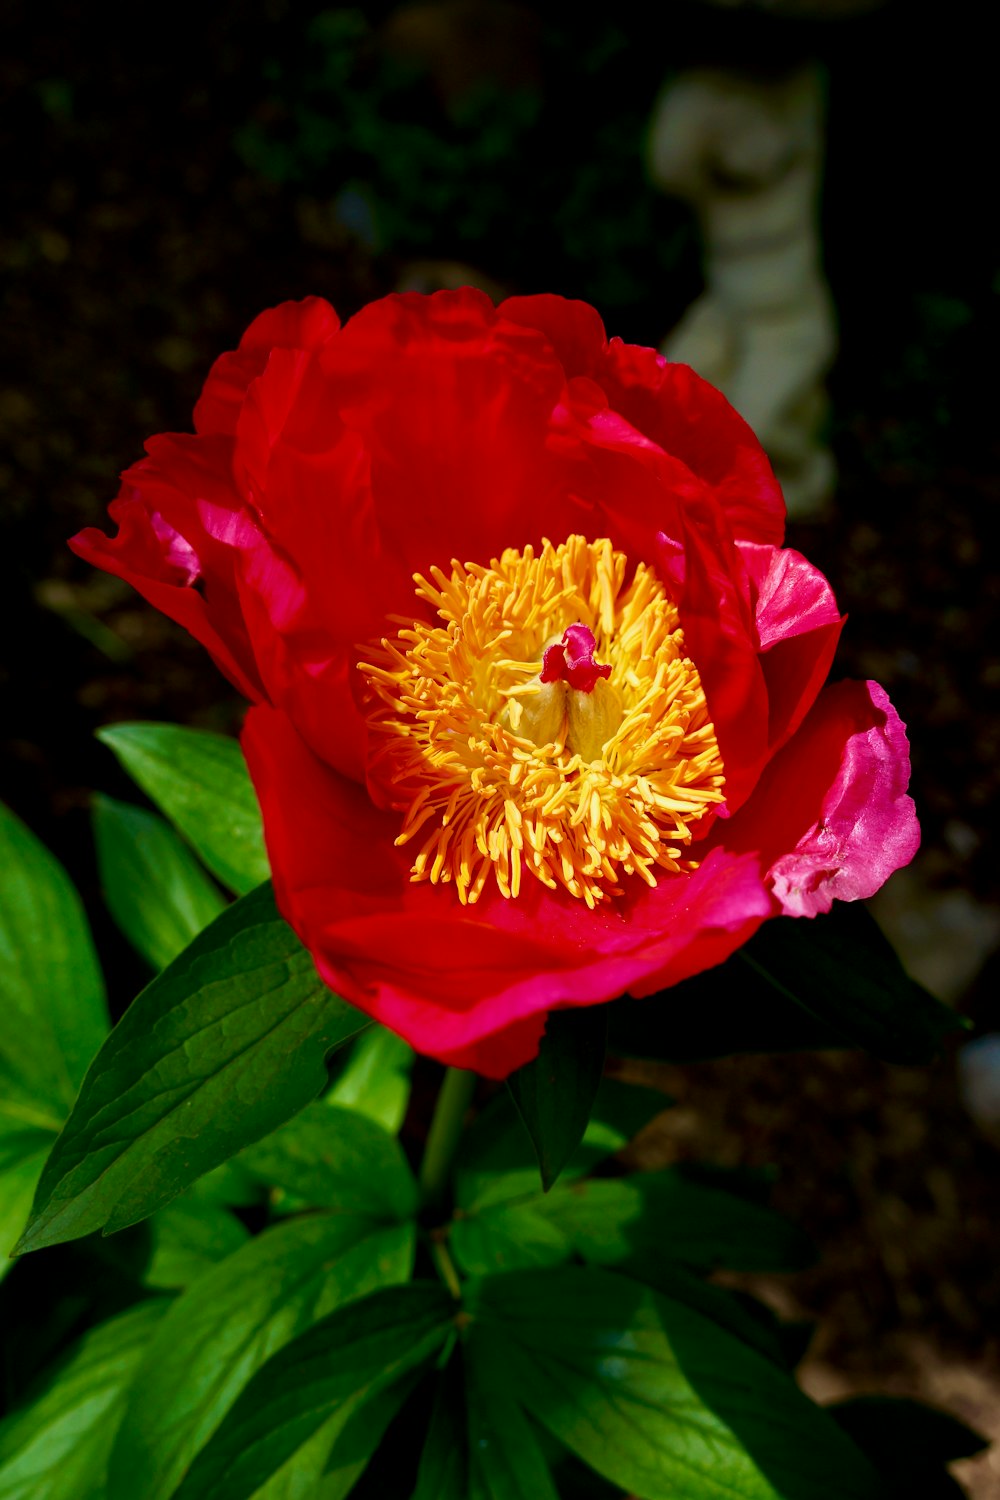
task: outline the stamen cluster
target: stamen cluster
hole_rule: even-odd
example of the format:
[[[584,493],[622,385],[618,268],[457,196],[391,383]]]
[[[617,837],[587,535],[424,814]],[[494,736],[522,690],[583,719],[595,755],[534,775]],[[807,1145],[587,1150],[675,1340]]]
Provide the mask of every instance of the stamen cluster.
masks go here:
[[[562,544],[506,551],[487,566],[452,562],[450,575],[434,566],[428,578],[415,574],[417,597],[431,605],[440,623],[416,622],[370,648],[359,668],[368,682],[372,782],[404,817],[397,845],[416,844],[411,879],[454,884],[462,903],[475,903],[492,877],[504,897],[518,896],[525,871],[552,889],[561,886],[590,906],[623,892],[622,876],[635,876],[654,886],[658,875],[695,867],[685,853],[695,824],[723,800],[724,770],[697,669],[686,655],[676,608],[653,571],[641,562],[626,584],[627,558],[607,540],[572,536]],[[567,667],[553,680],[552,661],[583,649],[591,670],[579,673]]]

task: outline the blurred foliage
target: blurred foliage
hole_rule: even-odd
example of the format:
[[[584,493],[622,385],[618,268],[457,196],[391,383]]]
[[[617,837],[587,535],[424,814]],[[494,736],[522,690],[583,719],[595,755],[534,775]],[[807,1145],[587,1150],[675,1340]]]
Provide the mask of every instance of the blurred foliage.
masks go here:
[[[460,259],[517,289],[532,290],[552,285],[593,302],[613,317],[647,302],[665,284],[678,312],[699,283],[695,232],[686,210],[651,189],[644,170],[645,129],[664,66],[637,70],[634,39],[610,19],[583,27],[550,20],[540,26],[537,67],[528,58],[519,79],[474,76],[460,90],[437,88],[432,67],[387,48],[381,31],[357,8],[335,8],[276,33],[259,104],[235,136],[236,149],[253,173],[328,201],[340,231],[377,256]]]

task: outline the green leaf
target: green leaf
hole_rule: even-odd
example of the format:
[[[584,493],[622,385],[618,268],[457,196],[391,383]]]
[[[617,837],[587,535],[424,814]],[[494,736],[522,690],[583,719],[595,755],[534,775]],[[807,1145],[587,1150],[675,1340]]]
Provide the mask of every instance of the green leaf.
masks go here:
[[[672,1100],[659,1090],[606,1076],[600,1082],[581,1147],[573,1160],[573,1164],[586,1160],[588,1170],[602,1160],[624,1149],[649,1122],[671,1106]]]
[[[715,1285],[677,1262],[665,1260],[656,1269],[654,1290],[694,1310],[753,1348],[784,1370],[793,1369],[804,1350],[797,1348],[795,1359],[789,1356],[788,1344],[792,1333],[799,1335],[803,1325],[782,1323],[768,1307],[750,1296]],[[616,1266],[616,1273],[630,1274]],[[644,1279],[634,1275],[635,1281]]]
[[[455,1218],[450,1231],[450,1243],[456,1259],[468,1275],[482,1275],[529,1267],[558,1265],[570,1259],[573,1253],[573,1244],[560,1229],[538,1210],[537,1200],[528,1203],[508,1202],[497,1203]]]
[[[492,1099],[464,1135],[458,1155],[455,1184],[456,1202],[466,1212],[493,1204],[520,1198],[533,1198],[538,1194],[539,1180],[537,1158],[528,1133],[508,1091],[501,1091]],[[671,1102],[657,1091],[605,1078],[600,1083],[583,1139],[561,1175],[564,1179],[581,1176],[597,1164],[625,1146],[637,1131]]]
[[[550,1011],[537,1058],[519,1069],[508,1080],[508,1087],[534,1145],[545,1192],[550,1189],[579,1146],[585,1132],[603,1072],[607,1037],[607,1008],[602,1006]]]
[[[267,879],[270,873],[257,800],[237,740],[204,731],[161,723],[133,723],[100,729],[97,738],[110,747],[125,769],[198,853],[208,868],[228,888],[243,895]]]
[[[165,1290],[179,1290],[189,1285],[213,1265],[238,1251],[248,1238],[248,1232],[239,1220],[224,1208],[207,1202],[188,1191],[155,1214],[150,1221],[152,1236],[152,1255],[143,1276],[145,1286]]]
[[[201,1277],[172,1307],[150,1349],[132,1391],[112,1457],[107,1500],[169,1500],[194,1457],[217,1429],[255,1372],[277,1351],[335,1309],[378,1288],[406,1281],[412,1271],[415,1231],[411,1224],[388,1224],[363,1213],[315,1214],[271,1227]],[[329,1449],[318,1444],[323,1463]]]
[[[346,1421],[369,1398],[433,1359],[454,1329],[455,1303],[437,1283],[416,1283],[381,1290],[332,1313],[287,1345],[256,1373],[207,1446],[198,1455],[176,1493],[178,1500],[246,1500],[329,1420],[342,1413]]]
[[[344,1425],[343,1420],[336,1417],[317,1431],[311,1439],[300,1447],[285,1464],[268,1479],[254,1494],[254,1500],[327,1500],[326,1488],[322,1486],[324,1469],[331,1448],[339,1436]]]
[[[469,1464],[469,1500],[559,1500],[549,1469],[530,1424],[517,1402],[504,1388],[488,1357],[488,1353],[474,1339],[468,1347],[463,1363],[465,1368]]]
[[[12,813],[0,804],[0,997],[4,1019],[0,1034],[0,1117],[8,1126],[59,1129],[75,1097],[88,1063],[106,1035],[108,1023],[103,981],[80,899],[62,867]]]
[[[782,1216],[738,1196],[690,1180],[677,1168],[612,1179],[589,1179],[561,1188],[540,1204],[538,1209],[586,1260],[613,1267],[655,1286],[663,1262],[675,1262],[705,1270],[782,1271],[799,1269],[814,1262],[814,1250],[806,1236]]]
[[[262,1180],[291,1194],[299,1206],[327,1207],[381,1214],[391,1219],[408,1217],[416,1212],[417,1185],[398,1140],[374,1122],[347,1109],[329,1107],[324,1100],[307,1107],[293,1120],[241,1154],[238,1162]]]
[[[410,1394],[419,1377],[419,1373],[403,1378],[367,1399],[359,1406],[345,1406],[337,1411],[254,1493],[253,1500],[343,1500],[352,1493],[382,1441],[387,1428]]]
[[[925,1063],[937,1055],[942,1038],[962,1028],[963,1020],[908,977],[891,947],[862,903],[837,902],[829,913],[812,919],[780,919],[768,922],[723,965],[642,1001],[615,1002],[610,1019],[612,1049],[626,1054],[682,1062],[747,1052],[787,1051],[837,1047],[863,1047],[884,1060],[897,1063]]]
[[[400,1130],[409,1101],[411,1071],[416,1054],[403,1039],[380,1025],[374,1024],[351,1048],[347,1061],[325,1097],[329,1104],[350,1109],[371,1119],[394,1135]]]
[[[411,1500],[469,1500],[469,1460],[463,1367],[463,1360],[454,1353],[439,1377],[430,1423],[421,1456],[416,1485]]]
[[[40,1182],[33,1217],[18,1248],[23,1252],[103,1229],[109,1232],[140,1220],[166,1204],[196,1178],[284,1122],[313,1098],[326,1081],[325,1056],[366,1024],[366,1018],[335,995],[319,980],[310,956],[276,910],[267,885],[232,905],[138,996],[94,1060],[72,1114],[53,1151]]]
[[[237,1158],[231,1158],[197,1180],[192,1189],[201,1202],[232,1208],[260,1205],[264,1200],[265,1195],[259,1180],[245,1169]]]
[[[308,1500],[343,1500],[350,1494],[381,1443],[388,1427],[418,1382],[421,1372],[417,1371],[378,1392],[349,1413],[346,1421],[338,1414],[321,1429],[321,1435],[332,1432],[333,1442],[327,1444],[328,1452],[316,1487],[308,1493]]]
[[[165,967],[224,909],[226,902],[185,845],[161,818],[140,808],[100,795],[93,797],[92,812],[99,871],[105,900],[115,921],[135,949],[157,971]]]
[[[449,1238],[456,1257],[468,1275],[494,1274],[506,1270],[562,1264],[575,1253],[594,1263],[608,1266],[657,1288],[676,1263],[708,1270],[723,1268],[751,1271],[799,1269],[814,1262],[813,1247],[805,1235],[785,1218],[736,1194],[691,1179],[683,1168],[616,1178],[587,1179],[557,1186],[546,1198],[537,1194],[456,1211]]]
[[[880,1485],[872,1469],[827,1414],[804,1397],[789,1374],[692,1308],[607,1272],[561,1267],[553,1271],[520,1272],[484,1281],[471,1289],[469,1337],[503,1389],[600,1475],[648,1500],[830,1500],[877,1500]]]
[[[0,1281],[12,1269],[14,1262],[9,1257],[15,1243],[25,1226],[42,1169],[56,1137],[55,1132],[37,1129],[0,1132]]]
[[[127,1392],[143,1354],[168,1305],[159,1299],[142,1303],[87,1332],[48,1377],[30,1405],[14,1410],[0,1424],[0,1497],[4,1500],[104,1500],[107,1461]]]
[[[750,944],[737,955],[747,970],[779,991],[785,991],[822,1024],[840,1032],[849,1044],[862,1047],[885,1061],[904,1064],[926,1063],[936,1057],[943,1037],[961,1029],[963,1023],[956,1014],[908,977],[892,947],[865,906],[860,903],[835,902],[831,912],[812,921],[766,922]]]

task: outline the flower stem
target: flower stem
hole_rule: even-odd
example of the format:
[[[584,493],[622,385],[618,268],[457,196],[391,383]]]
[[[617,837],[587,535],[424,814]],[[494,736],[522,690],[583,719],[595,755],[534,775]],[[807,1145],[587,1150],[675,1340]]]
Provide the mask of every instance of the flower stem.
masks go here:
[[[446,1231],[438,1231],[431,1234],[429,1245],[430,1254],[436,1268],[451,1295],[460,1302],[462,1297],[461,1283],[446,1242]]]
[[[465,1117],[476,1083],[476,1073],[461,1069],[448,1068],[439,1093],[427,1139],[419,1175],[422,1201],[425,1206],[436,1206],[444,1196],[452,1163],[458,1146]]]

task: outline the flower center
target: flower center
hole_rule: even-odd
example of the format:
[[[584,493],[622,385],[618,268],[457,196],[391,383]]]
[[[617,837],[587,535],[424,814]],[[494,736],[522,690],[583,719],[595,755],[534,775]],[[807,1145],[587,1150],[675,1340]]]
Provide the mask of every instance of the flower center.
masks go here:
[[[623,891],[622,877],[635,875],[655,886],[658,874],[692,869],[695,862],[683,857],[695,824],[723,799],[724,771],[698,672],[685,652],[677,611],[653,571],[641,563],[626,586],[626,558],[607,541],[571,536],[564,544],[506,551],[488,566],[452,562],[450,575],[432,566],[429,579],[415,575],[417,597],[433,606],[440,624],[417,622],[369,648],[359,669],[367,680],[373,796],[404,815],[397,845],[414,844],[413,881],[454,882],[462,903],[476,901],[492,877],[504,897],[517,897],[525,873],[593,905]]]

